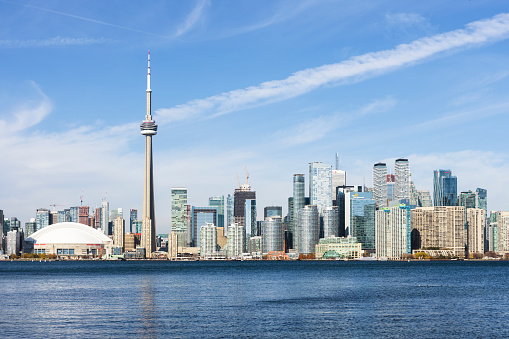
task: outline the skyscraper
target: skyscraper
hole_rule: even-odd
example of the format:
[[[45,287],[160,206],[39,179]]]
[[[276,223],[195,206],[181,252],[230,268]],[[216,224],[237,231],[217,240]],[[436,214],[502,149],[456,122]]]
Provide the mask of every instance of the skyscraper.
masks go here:
[[[395,198],[395,175],[391,174],[388,174],[387,177],[387,200],[389,201],[393,201]]]
[[[177,235],[177,240],[178,246],[182,247],[186,246],[187,242],[187,196],[188,193],[187,188],[180,187],[182,188],[171,188],[171,231]]]
[[[152,252],[156,251],[156,241],[155,243],[156,227],[154,197],[153,161],[152,152],[152,136],[157,135],[157,126],[151,115],[151,104],[150,71],[150,52],[149,50],[148,57],[147,90],[147,112],[146,117],[140,126],[141,130],[141,134],[145,136],[146,140],[145,159],[145,173],[144,188],[143,211],[142,222],[141,247],[145,249],[145,257],[150,258]]]
[[[297,248],[299,253],[304,254],[309,254],[315,252],[315,246],[319,240],[320,227],[319,216],[317,206],[313,205],[308,205],[299,210],[298,219],[298,244]]]
[[[268,206],[264,208],[264,218],[266,218],[274,216],[278,216],[282,217],[282,206]]]
[[[323,238],[327,238],[333,236],[338,238],[339,225],[339,221],[338,206],[333,206],[333,207],[326,209],[322,211],[323,219]]]
[[[385,163],[379,163],[374,164],[373,169],[373,193],[375,202],[377,208],[382,208],[387,206],[387,167]]]
[[[138,220],[137,211],[136,209],[130,209],[130,220],[129,233],[133,233],[133,224],[135,220]]]
[[[205,226],[209,224],[217,225],[217,207],[194,207],[194,205],[191,209],[191,245],[196,247],[200,246],[200,232],[201,226]]]
[[[305,206],[305,179],[304,174],[293,174],[293,198],[291,201],[291,211],[292,211],[290,223],[288,229],[290,233],[291,244],[289,244],[290,248],[297,248],[298,242],[298,232],[299,227],[298,220],[298,216],[299,210]]]
[[[246,242],[248,242],[250,237],[258,236],[257,231],[257,221],[256,219],[257,215],[256,204],[256,200],[254,199],[246,199],[245,202],[245,216]]]
[[[457,201],[457,180],[456,176],[452,176],[452,171],[440,169],[434,171],[434,206],[455,206]]]
[[[83,225],[88,225],[89,223],[89,206],[80,206],[78,209],[78,223],[85,224]],[[57,217],[58,219],[58,214]]]
[[[314,162],[309,164],[309,184],[310,204],[316,206],[318,210],[319,216],[323,210],[332,206],[332,166],[324,164],[320,162]]]
[[[248,238],[251,234],[251,225],[249,225],[246,217],[246,200],[256,200],[256,192],[251,190],[251,186],[248,184],[242,184],[239,189],[235,189],[234,196],[234,223],[236,223],[240,226],[244,226],[246,230]],[[256,220],[255,218],[254,229],[256,229]],[[251,221],[249,219],[249,224]],[[252,205],[250,202],[250,206]],[[247,237],[246,240],[247,243]]]
[[[409,206],[393,206],[395,207],[381,209],[375,212],[375,245],[377,257],[386,257],[396,259],[401,258],[403,254],[411,254],[411,211]]]
[[[234,196],[230,194],[229,193],[226,199],[226,217],[225,234],[228,234],[227,230],[230,225],[234,223]]]
[[[362,243],[362,250],[375,250],[375,201],[373,198],[373,192],[350,192],[350,204],[350,215],[349,236],[356,237],[358,241]]]
[[[200,257],[211,257],[217,255],[217,226],[211,223],[207,223],[200,227]]]
[[[332,196],[335,201],[336,195],[337,187],[346,186],[346,171],[340,170],[336,168],[337,169],[332,170]]]
[[[262,223],[261,229],[262,229],[261,235],[262,239],[262,253],[267,253],[271,251],[283,251],[284,249],[283,240],[284,236],[281,216],[273,216],[271,217],[267,217]]]
[[[212,207],[217,207],[218,213],[218,221],[217,227],[224,227],[225,206],[224,201],[224,196],[216,196],[214,197],[210,197],[209,200],[209,206]]]
[[[48,209],[40,208],[42,209],[37,209],[36,214],[36,231],[38,231],[45,227],[49,226],[50,212]]]
[[[395,162],[395,200],[410,199],[410,172],[409,163],[408,159],[399,158]]]
[[[100,217],[101,223],[101,230],[105,235],[109,235],[108,229],[109,219],[109,203],[106,201],[102,201],[101,206],[101,219]]]
[[[228,229],[227,246],[227,257],[232,258],[239,257],[243,252],[246,246],[245,231],[244,227],[235,223],[230,225]]]

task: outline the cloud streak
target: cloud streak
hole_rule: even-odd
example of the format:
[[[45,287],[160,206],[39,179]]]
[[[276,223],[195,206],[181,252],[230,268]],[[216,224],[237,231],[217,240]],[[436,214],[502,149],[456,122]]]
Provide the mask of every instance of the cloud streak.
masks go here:
[[[115,41],[110,39],[100,38],[96,39],[90,38],[72,38],[56,36],[58,37],[48,38],[50,39],[32,40],[0,40],[0,48],[21,48],[44,47],[66,46],[75,45],[86,45],[97,44],[110,43]]]
[[[337,85],[349,81],[353,81],[380,74],[421,61],[440,53],[460,48],[470,47],[507,38],[509,31],[509,14],[503,13],[488,19],[472,22],[466,25],[464,29],[460,29],[416,40],[408,44],[400,44],[393,49],[369,53],[337,63],[307,69],[297,72],[285,79],[269,81],[248,88],[235,90],[206,98],[194,100],[168,109],[160,109],[155,112],[160,123],[176,121],[206,116],[214,117],[233,112],[285,100],[305,94],[317,88],[328,85]]]
[[[191,12],[186,18],[186,19],[182,25],[177,29],[176,36],[177,37],[181,36],[185,34],[191,30],[196,24],[199,20],[205,7],[209,4],[208,0],[199,0],[194,8]]]

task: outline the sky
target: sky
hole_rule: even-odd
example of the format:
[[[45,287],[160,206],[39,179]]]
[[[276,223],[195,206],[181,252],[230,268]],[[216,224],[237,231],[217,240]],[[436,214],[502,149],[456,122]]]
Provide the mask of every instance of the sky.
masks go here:
[[[334,165],[336,152],[340,157],[340,167],[347,172],[347,184],[372,186],[372,164],[383,161],[393,173],[395,158],[409,158],[412,179],[418,190],[432,190],[433,169],[450,169],[458,178],[458,191],[487,188],[489,210],[509,210],[509,152],[506,141],[509,107],[509,7],[506,1],[393,1],[245,0],[129,1],[0,1],[0,157],[0,207],[6,217],[17,217],[23,224],[35,216],[37,208],[62,209],[80,205],[98,207],[105,198],[112,209],[123,208],[126,220],[130,209],[142,210],[145,140],[138,128],[146,113],[147,51],[151,51],[152,112],[159,131],[153,139],[155,198],[157,234],[170,231],[171,187],[188,187],[188,204],[206,207],[210,196],[233,194],[239,183],[246,183],[246,167],[252,189],[256,191],[259,221],[265,206],[280,205],[287,214],[287,198],[292,195],[292,174],[305,173],[307,186],[310,161]]]

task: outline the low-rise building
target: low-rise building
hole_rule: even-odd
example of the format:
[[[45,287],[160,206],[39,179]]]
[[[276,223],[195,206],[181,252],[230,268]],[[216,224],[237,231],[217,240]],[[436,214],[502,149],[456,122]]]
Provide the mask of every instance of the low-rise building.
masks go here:
[[[318,243],[315,247],[315,258],[319,259],[336,258],[346,258],[351,259],[360,258],[362,254],[362,244],[358,241],[356,237],[330,237],[320,239]]]

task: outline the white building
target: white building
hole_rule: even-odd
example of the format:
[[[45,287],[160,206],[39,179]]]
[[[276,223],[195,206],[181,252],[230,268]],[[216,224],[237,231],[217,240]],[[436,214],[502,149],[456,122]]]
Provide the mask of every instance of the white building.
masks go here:
[[[231,258],[235,258],[240,256],[243,252],[246,246],[245,227],[236,223],[235,223],[228,226],[227,249],[227,257]]]
[[[108,235],[108,231],[109,213],[109,203],[106,201],[102,201],[101,208],[101,229],[103,233],[103,234]]]
[[[114,246],[117,247],[122,248],[122,253],[125,249],[125,220],[118,216],[114,221]]]
[[[497,216],[497,252],[501,254],[509,253],[509,211],[501,211]]]
[[[470,253],[484,253],[484,230],[486,222],[486,217],[484,209],[476,208],[467,208],[466,213],[467,211],[468,235],[468,249]]]
[[[206,225],[200,227],[200,257],[212,257],[217,255],[217,228],[214,224],[210,223],[206,223]]]
[[[332,166],[324,164],[320,162],[314,162],[309,164],[309,185],[310,205],[314,205],[317,206],[318,212],[320,215],[323,210],[332,206]],[[313,249],[314,252],[314,246]]]
[[[411,253],[411,212],[409,207],[405,206],[393,206],[395,207],[381,209],[375,212],[375,247],[377,257],[386,257],[392,259],[396,259],[401,258],[403,254],[407,254]]]
[[[17,229],[15,229],[8,232],[7,231],[6,244],[6,250],[5,254],[9,255],[13,254],[18,255],[20,255],[22,249],[24,237],[23,230]]]
[[[410,172],[409,163],[408,159],[397,159],[395,162],[395,200],[410,199]]]
[[[385,163],[376,163],[373,167],[373,195],[376,205],[376,207],[380,208],[387,207],[387,201],[388,197],[387,188],[387,167]]]

